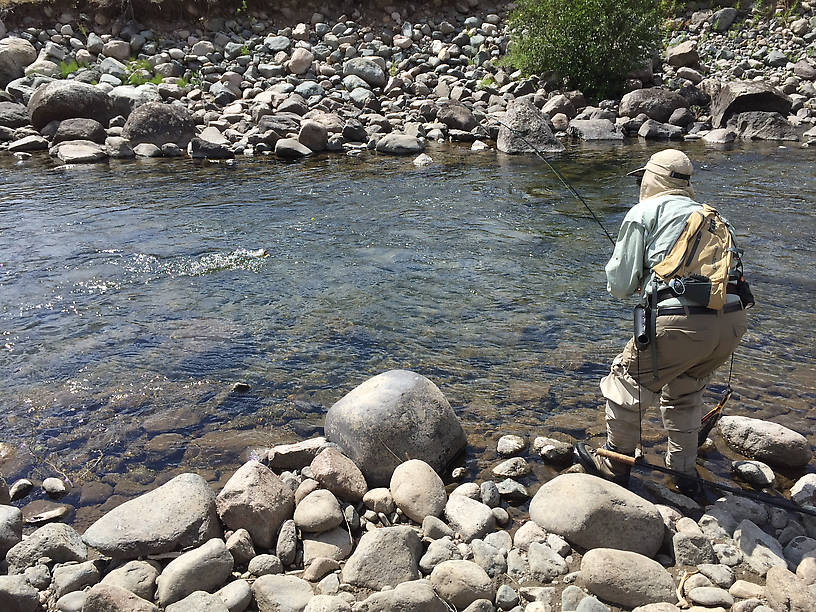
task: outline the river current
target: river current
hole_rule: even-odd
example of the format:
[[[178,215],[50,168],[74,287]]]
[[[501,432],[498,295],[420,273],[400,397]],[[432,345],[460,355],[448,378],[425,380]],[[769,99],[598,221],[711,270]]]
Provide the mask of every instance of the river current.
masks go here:
[[[75,486],[71,504],[84,505],[77,492],[83,483],[105,481],[122,499],[183,470],[197,470],[214,483],[224,481],[246,456],[245,448],[297,440],[320,432],[327,407],[365,379],[391,368],[408,368],[433,379],[453,405],[469,436],[467,467],[474,477],[494,463],[496,438],[503,433],[568,435],[580,439],[603,433],[598,381],[631,332],[630,304],[607,295],[603,270],[612,248],[599,227],[536,157],[511,157],[449,145],[431,145],[432,166],[416,169],[409,158],[323,156],[288,165],[262,156],[217,164],[180,160],[141,160],[82,167],[59,167],[38,156],[19,164],[9,155],[0,156],[0,406],[0,471],[5,477],[63,475]],[[771,418],[816,440],[816,206],[816,174],[813,149],[752,144],[743,149],[717,150],[696,143],[681,145],[695,161],[697,198],[718,208],[736,227],[757,304],[749,315],[749,331],[734,360],[734,390],[727,412]],[[576,147],[554,160],[613,235],[637,193],[632,180],[622,176],[658,149],[651,144]],[[643,438],[654,457],[664,443],[656,412],[647,413]],[[720,478],[728,474],[728,452],[720,444],[705,463]],[[727,377],[727,366],[716,375],[705,400],[715,403]],[[249,391],[232,390],[235,382],[248,383]],[[538,477],[554,473],[536,463]]]

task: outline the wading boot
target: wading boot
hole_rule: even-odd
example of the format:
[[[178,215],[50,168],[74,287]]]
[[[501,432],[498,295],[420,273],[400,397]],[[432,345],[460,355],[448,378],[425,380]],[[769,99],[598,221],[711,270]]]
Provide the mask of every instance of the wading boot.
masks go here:
[[[630,475],[630,466],[626,465],[617,464],[604,457],[598,455],[592,450],[587,448],[584,443],[580,442],[574,445],[574,455],[576,460],[584,469],[589,474],[603,478],[624,487],[628,486]],[[615,448],[610,448],[608,444],[604,444],[603,449],[615,451]]]

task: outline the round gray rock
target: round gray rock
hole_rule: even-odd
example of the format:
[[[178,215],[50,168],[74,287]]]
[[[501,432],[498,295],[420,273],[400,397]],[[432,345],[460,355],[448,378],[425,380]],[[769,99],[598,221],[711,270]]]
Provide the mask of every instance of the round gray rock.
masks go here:
[[[114,611],[141,612],[158,612],[158,608],[152,603],[143,599],[121,587],[108,584],[97,584],[87,591],[86,598],[82,608],[83,612],[110,612]]]
[[[87,560],[87,548],[77,532],[70,526],[60,523],[52,523],[39,528],[26,538],[11,548],[6,555],[6,561],[8,565],[8,571],[10,575],[22,573],[26,568],[36,565],[40,557],[48,557],[55,562],[83,561]]]
[[[406,134],[394,132],[387,134],[378,141],[376,147],[376,151],[380,153],[395,155],[406,155],[419,153],[424,150],[424,145],[417,137]]]
[[[215,538],[201,546],[185,553],[170,562],[156,580],[157,587],[156,598],[163,607],[182,599],[196,591],[212,591],[219,588],[225,584],[233,568],[234,561],[225,544],[222,540]]]
[[[152,601],[155,595],[156,581],[160,573],[160,565],[154,561],[133,560],[112,570],[102,579],[101,583],[121,587],[148,601]]]
[[[444,510],[447,499],[444,483],[435,470],[425,462],[415,458],[397,466],[392,475],[390,483],[391,493],[396,504],[410,519],[421,524],[427,515],[440,517]]]
[[[73,80],[59,80],[42,85],[35,90],[30,99],[27,106],[30,119],[35,129],[39,130],[52,121],[60,121],[73,118],[92,118],[106,125],[112,116],[112,106],[110,98],[101,90],[89,84]]]
[[[343,521],[343,514],[337,499],[329,490],[319,489],[307,495],[296,507],[294,513],[294,519],[296,526],[306,532],[319,533],[327,531],[339,526]]]
[[[358,77],[365,81],[370,87],[383,87],[387,81],[387,75],[381,66],[372,59],[363,57],[353,58],[345,62],[343,69],[343,76],[353,75]]]
[[[595,548],[584,555],[581,564],[581,576],[587,589],[593,594],[602,599],[628,609],[651,603],[666,602],[674,603],[676,599],[675,584],[670,574],[657,562],[637,553],[609,548]]]
[[[129,116],[122,130],[122,137],[127,138],[133,146],[146,143],[155,145],[159,147],[167,143],[172,143],[184,148],[195,135],[195,124],[191,114],[185,107],[178,104],[166,104],[158,102],[149,102],[138,107]]]
[[[572,545],[587,549],[598,548],[614,548],[636,552],[652,557],[662,545],[665,526],[656,506],[624,488],[598,477],[577,473],[561,474],[542,486],[530,502],[530,516],[543,530],[563,536]]]
[[[443,562],[436,566],[430,575],[430,580],[439,596],[456,609],[460,610],[465,608],[475,601],[481,599],[494,600],[496,593],[495,587],[485,570],[474,562],[462,560],[453,560]]]
[[[222,534],[215,503],[215,494],[202,476],[186,472],[176,477],[154,490],[120,505],[103,516],[88,528],[82,537],[84,542],[102,553],[115,559],[130,559],[177,550],[198,545]]]
[[[444,512],[449,525],[460,534],[465,543],[477,538],[483,538],[495,528],[495,517],[490,507],[480,502],[463,495],[451,495],[446,504]]]
[[[803,467],[813,458],[810,444],[804,436],[778,423],[740,416],[725,416],[720,419],[719,428],[727,444],[733,449],[747,456],[772,465],[786,467]]]
[[[359,385],[331,407],[326,415],[325,428],[327,439],[338,444],[360,468],[371,486],[387,486],[396,467],[406,459],[421,459],[439,472],[466,446],[465,434],[449,403],[435,384],[423,376],[406,370],[393,370],[378,375]]]
[[[266,575],[257,579],[252,586],[252,590],[259,612],[302,612],[313,596],[312,589],[308,582],[294,576],[280,575]]]

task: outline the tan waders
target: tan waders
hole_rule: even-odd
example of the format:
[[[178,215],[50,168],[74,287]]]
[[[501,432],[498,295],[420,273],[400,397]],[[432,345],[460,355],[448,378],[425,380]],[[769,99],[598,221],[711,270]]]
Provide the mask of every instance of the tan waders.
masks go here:
[[[612,363],[610,374],[602,379],[600,385],[606,404],[607,444],[622,454],[632,455],[639,444],[640,427],[639,398],[642,412],[659,402],[664,427],[668,434],[666,465],[677,471],[694,475],[698,443],[698,437],[703,411],[702,393],[715,370],[730,357],[746,330],[745,312],[742,308],[728,312],[733,306],[730,302],[723,311],[710,311],[699,308],[691,308],[696,314],[681,314],[661,315],[659,306],[656,327],[657,377],[652,370],[651,348],[638,351],[632,339]],[[683,307],[673,307],[668,311],[675,312]]]

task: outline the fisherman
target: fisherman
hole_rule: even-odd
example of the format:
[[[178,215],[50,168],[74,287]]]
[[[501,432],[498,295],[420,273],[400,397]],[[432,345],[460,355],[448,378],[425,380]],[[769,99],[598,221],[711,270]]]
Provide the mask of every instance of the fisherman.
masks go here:
[[[682,151],[667,149],[653,155],[644,167],[629,173],[637,178],[640,187],[639,202],[628,211],[622,223],[612,257],[606,266],[609,293],[618,298],[626,298],[637,292],[656,309],[646,317],[654,322],[649,346],[638,347],[634,337],[613,360],[609,374],[601,380],[600,387],[606,402],[605,414],[607,429],[606,449],[632,456],[640,443],[641,413],[658,402],[668,439],[665,465],[681,474],[674,482],[682,493],[693,495],[699,493],[696,469],[698,438],[703,410],[702,394],[714,371],[731,357],[746,329],[744,305],[734,289],[735,278],[741,277],[741,262],[736,248],[729,265],[740,270],[729,270],[727,290],[721,309],[710,308],[688,297],[673,282],[670,287],[653,270],[673,249],[693,212],[704,208],[695,201],[691,180],[694,165]],[[590,452],[580,445],[584,453],[576,453],[587,471],[627,486],[630,468]],[[733,241],[733,229],[719,216],[724,222]]]

